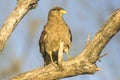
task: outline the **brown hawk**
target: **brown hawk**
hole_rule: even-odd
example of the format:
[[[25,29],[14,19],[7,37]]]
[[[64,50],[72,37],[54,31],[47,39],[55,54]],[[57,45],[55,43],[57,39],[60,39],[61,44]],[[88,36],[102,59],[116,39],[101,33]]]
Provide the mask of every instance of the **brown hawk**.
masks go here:
[[[44,59],[44,65],[47,65],[54,62],[58,62],[58,53],[60,40],[62,40],[64,43],[64,48],[63,50],[67,55],[69,58],[68,51],[68,50],[71,45],[72,41],[72,37],[71,32],[68,26],[65,22],[62,16],[64,15],[62,14],[66,14],[66,12],[63,8],[59,7],[56,7],[52,9],[49,12],[48,17],[48,21],[46,25],[45,25],[43,30],[41,34],[40,40],[39,41],[40,51],[42,55],[42,56]]]

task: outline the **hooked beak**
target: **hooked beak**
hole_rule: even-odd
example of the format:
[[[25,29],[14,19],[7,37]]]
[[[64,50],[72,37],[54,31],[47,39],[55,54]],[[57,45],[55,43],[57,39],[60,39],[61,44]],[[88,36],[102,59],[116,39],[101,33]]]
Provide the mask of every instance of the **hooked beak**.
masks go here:
[[[66,14],[67,12],[64,10],[60,10],[61,15],[62,14]]]

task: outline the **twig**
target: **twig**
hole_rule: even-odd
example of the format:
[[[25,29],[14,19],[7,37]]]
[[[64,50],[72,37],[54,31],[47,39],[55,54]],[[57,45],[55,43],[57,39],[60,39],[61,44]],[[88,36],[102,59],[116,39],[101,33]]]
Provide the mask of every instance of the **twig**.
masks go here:
[[[89,33],[86,41],[86,46],[89,44],[90,40],[90,35]]]

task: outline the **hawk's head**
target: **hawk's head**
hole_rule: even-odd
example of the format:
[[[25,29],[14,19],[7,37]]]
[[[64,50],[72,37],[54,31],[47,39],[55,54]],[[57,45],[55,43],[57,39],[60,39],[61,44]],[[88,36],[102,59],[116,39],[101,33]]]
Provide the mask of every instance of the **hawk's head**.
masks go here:
[[[59,7],[56,7],[52,9],[49,11],[49,16],[63,16],[61,15],[66,14],[66,12],[63,8]]]

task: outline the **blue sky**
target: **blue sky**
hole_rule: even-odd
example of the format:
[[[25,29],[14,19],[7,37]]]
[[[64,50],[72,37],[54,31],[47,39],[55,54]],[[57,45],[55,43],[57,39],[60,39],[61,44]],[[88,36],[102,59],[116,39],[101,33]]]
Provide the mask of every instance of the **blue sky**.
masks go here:
[[[82,50],[85,46],[85,44],[88,34],[90,34],[92,39],[95,34],[105,22],[113,12],[114,11],[120,7],[119,2],[120,4],[120,0],[108,0],[110,1],[104,0],[97,1],[95,0],[92,1],[88,0],[40,0],[37,8],[30,11],[21,21],[17,26],[13,33],[9,39],[0,58],[1,67],[0,72],[6,70],[11,64],[13,60],[20,62],[20,69],[18,73],[24,72],[38,67],[43,66],[43,60],[39,51],[38,41],[40,36],[41,30],[42,32],[43,27],[47,21],[48,11],[52,8],[56,6],[60,6],[64,8],[67,12],[67,14],[63,16],[66,22],[69,26],[72,32],[73,38],[73,45],[69,52],[71,56],[75,56],[82,51]],[[102,54],[107,53],[107,56],[103,57],[101,60],[101,62],[97,62],[98,67],[102,68],[102,70],[97,72],[93,75],[82,75],[64,79],[62,80],[73,80],[71,79],[78,80],[120,80],[120,72],[119,68],[120,66],[119,58],[120,54],[119,55],[120,49],[120,37],[120,33],[119,33],[113,37],[102,52]],[[16,0],[1,0],[0,3],[0,26],[2,26],[5,20],[15,7],[17,2]],[[12,76],[6,76],[6,78],[0,77],[0,78],[4,80],[9,78]]]

